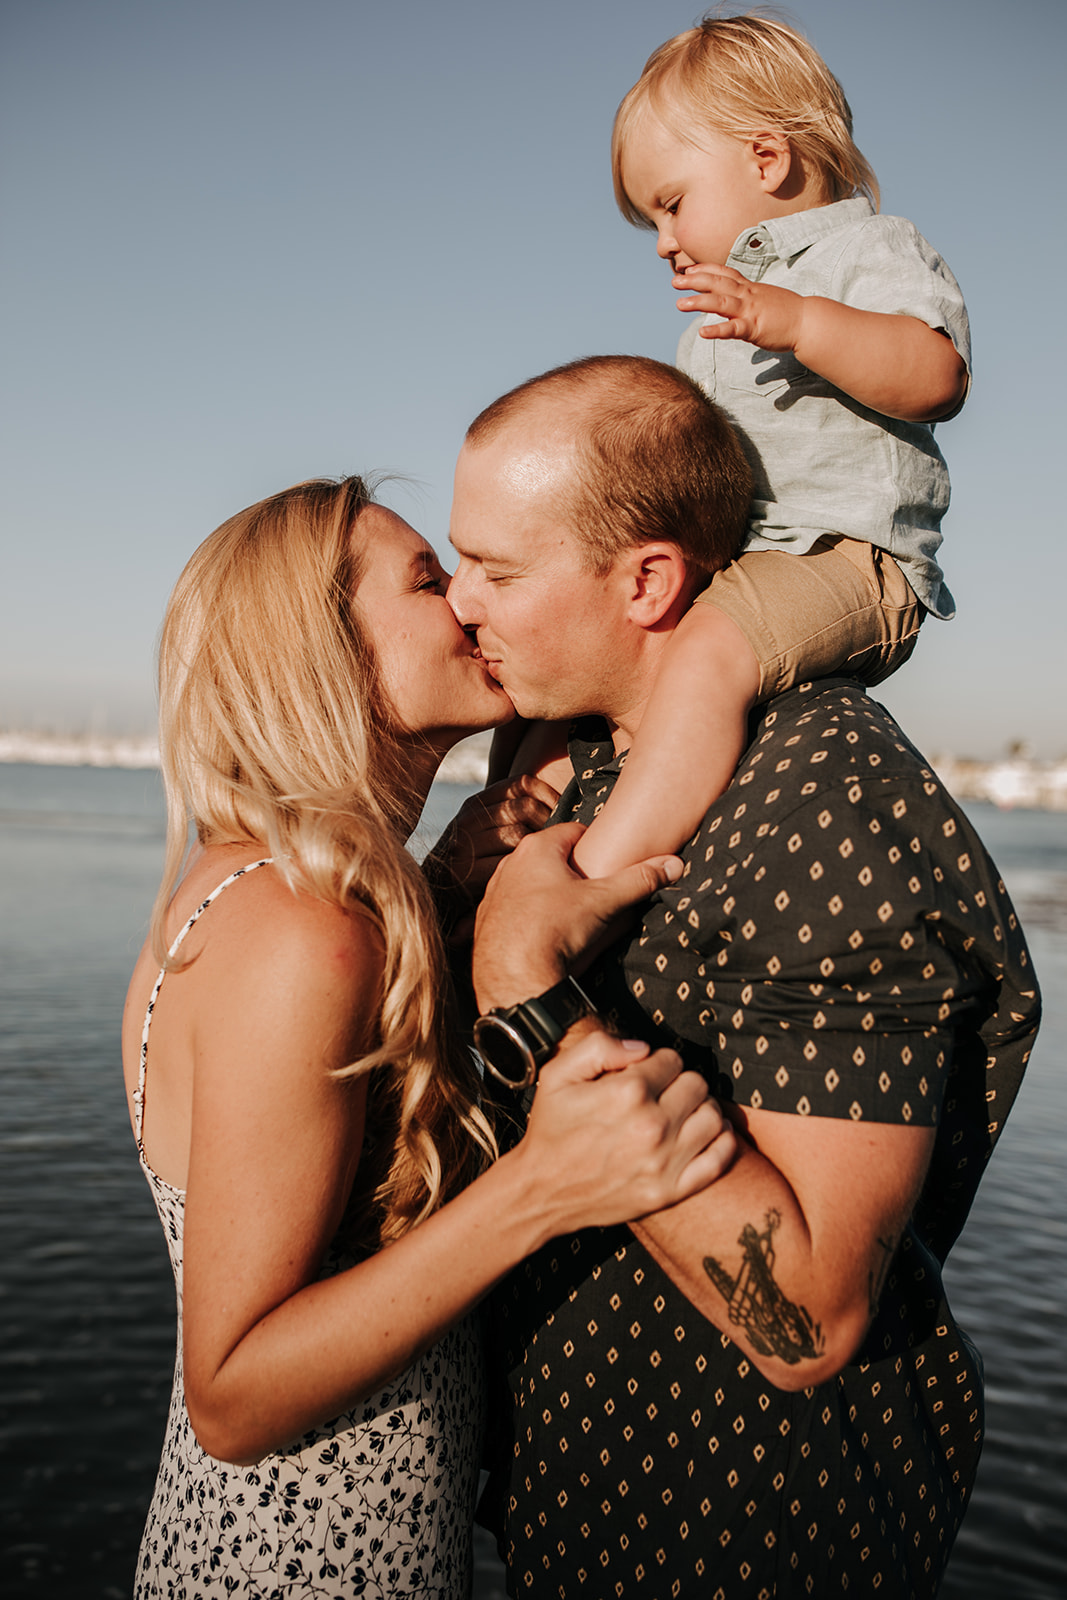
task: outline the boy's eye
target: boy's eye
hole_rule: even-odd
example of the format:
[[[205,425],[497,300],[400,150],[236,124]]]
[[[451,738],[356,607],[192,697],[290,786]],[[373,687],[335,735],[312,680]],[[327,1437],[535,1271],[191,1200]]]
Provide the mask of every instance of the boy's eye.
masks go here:
[[[675,199],[665,205],[664,209],[668,214],[672,216],[676,215],[680,205],[680,199]]]

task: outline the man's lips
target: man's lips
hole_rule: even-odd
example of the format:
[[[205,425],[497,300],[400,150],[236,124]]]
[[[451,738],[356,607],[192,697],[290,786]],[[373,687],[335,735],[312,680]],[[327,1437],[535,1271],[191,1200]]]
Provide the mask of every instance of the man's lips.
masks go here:
[[[482,663],[488,673],[499,682],[501,673],[501,665],[500,661],[486,656],[480,647],[475,647],[474,657]]]

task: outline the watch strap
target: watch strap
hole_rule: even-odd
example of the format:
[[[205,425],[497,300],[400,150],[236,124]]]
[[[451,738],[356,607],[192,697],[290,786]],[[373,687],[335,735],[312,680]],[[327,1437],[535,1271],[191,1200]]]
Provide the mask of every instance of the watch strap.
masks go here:
[[[596,1006],[573,977],[569,976],[538,996],[507,1008],[494,1008],[475,1021],[474,1041],[488,1072],[512,1090],[528,1087],[536,1081],[538,1069],[551,1055],[572,1024],[583,1016],[595,1014]],[[500,1058],[494,1044],[502,1049],[507,1068]]]
[[[595,1012],[595,1006],[575,979],[570,975],[539,996],[523,1003],[508,1014],[513,1022],[517,1012],[525,1023],[539,1035],[539,1043],[532,1046],[536,1063],[539,1067],[551,1054],[570,1027],[581,1017]]]

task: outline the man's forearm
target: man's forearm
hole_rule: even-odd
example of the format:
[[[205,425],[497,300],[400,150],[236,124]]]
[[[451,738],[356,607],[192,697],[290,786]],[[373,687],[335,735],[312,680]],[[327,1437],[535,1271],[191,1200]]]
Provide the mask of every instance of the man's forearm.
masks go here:
[[[749,1132],[774,1151],[790,1171],[791,1178],[749,1137],[739,1137],[739,1153],[731,1169],[711,1190],[667,1211],[631,1224],[637,1238],[696,1307],[736,1344],[777,1388],[798,1389],[823,1382],[841,1370],[862,1341],[877,1305],[877,1295],[919,1190],[932,1146],[932,1131],[759,1113],[748,1115]]]

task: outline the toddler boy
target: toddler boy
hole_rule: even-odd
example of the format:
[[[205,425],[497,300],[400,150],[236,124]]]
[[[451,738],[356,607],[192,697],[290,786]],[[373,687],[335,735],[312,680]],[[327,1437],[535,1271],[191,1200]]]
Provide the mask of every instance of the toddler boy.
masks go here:
[[[875,175],[853,141],[850,109],[839,84],[806,39],[781,23],[754,16],[709,19],[658,48],[618,110],[612,140],[617,203],[629,221],[657,232],[657,252],[672,264],[680,311],[705,313],[682,334],[677,363],[726,411],[740,433],[756,481],[748,534],[740,557],[715,577],[675,632],[645,716],[612,797],[575,849],[575,861],[591,877],[681,845],[731,778],[745,745],[751,706],[809,678],[841,669],[876,684],[909,657],[925,611],[949,619],[955,608],[935,558],[950,487],[932,425],[958,412],[969,384],[969,329],[959,285],[939,256],[906,219],[878,215]]]

